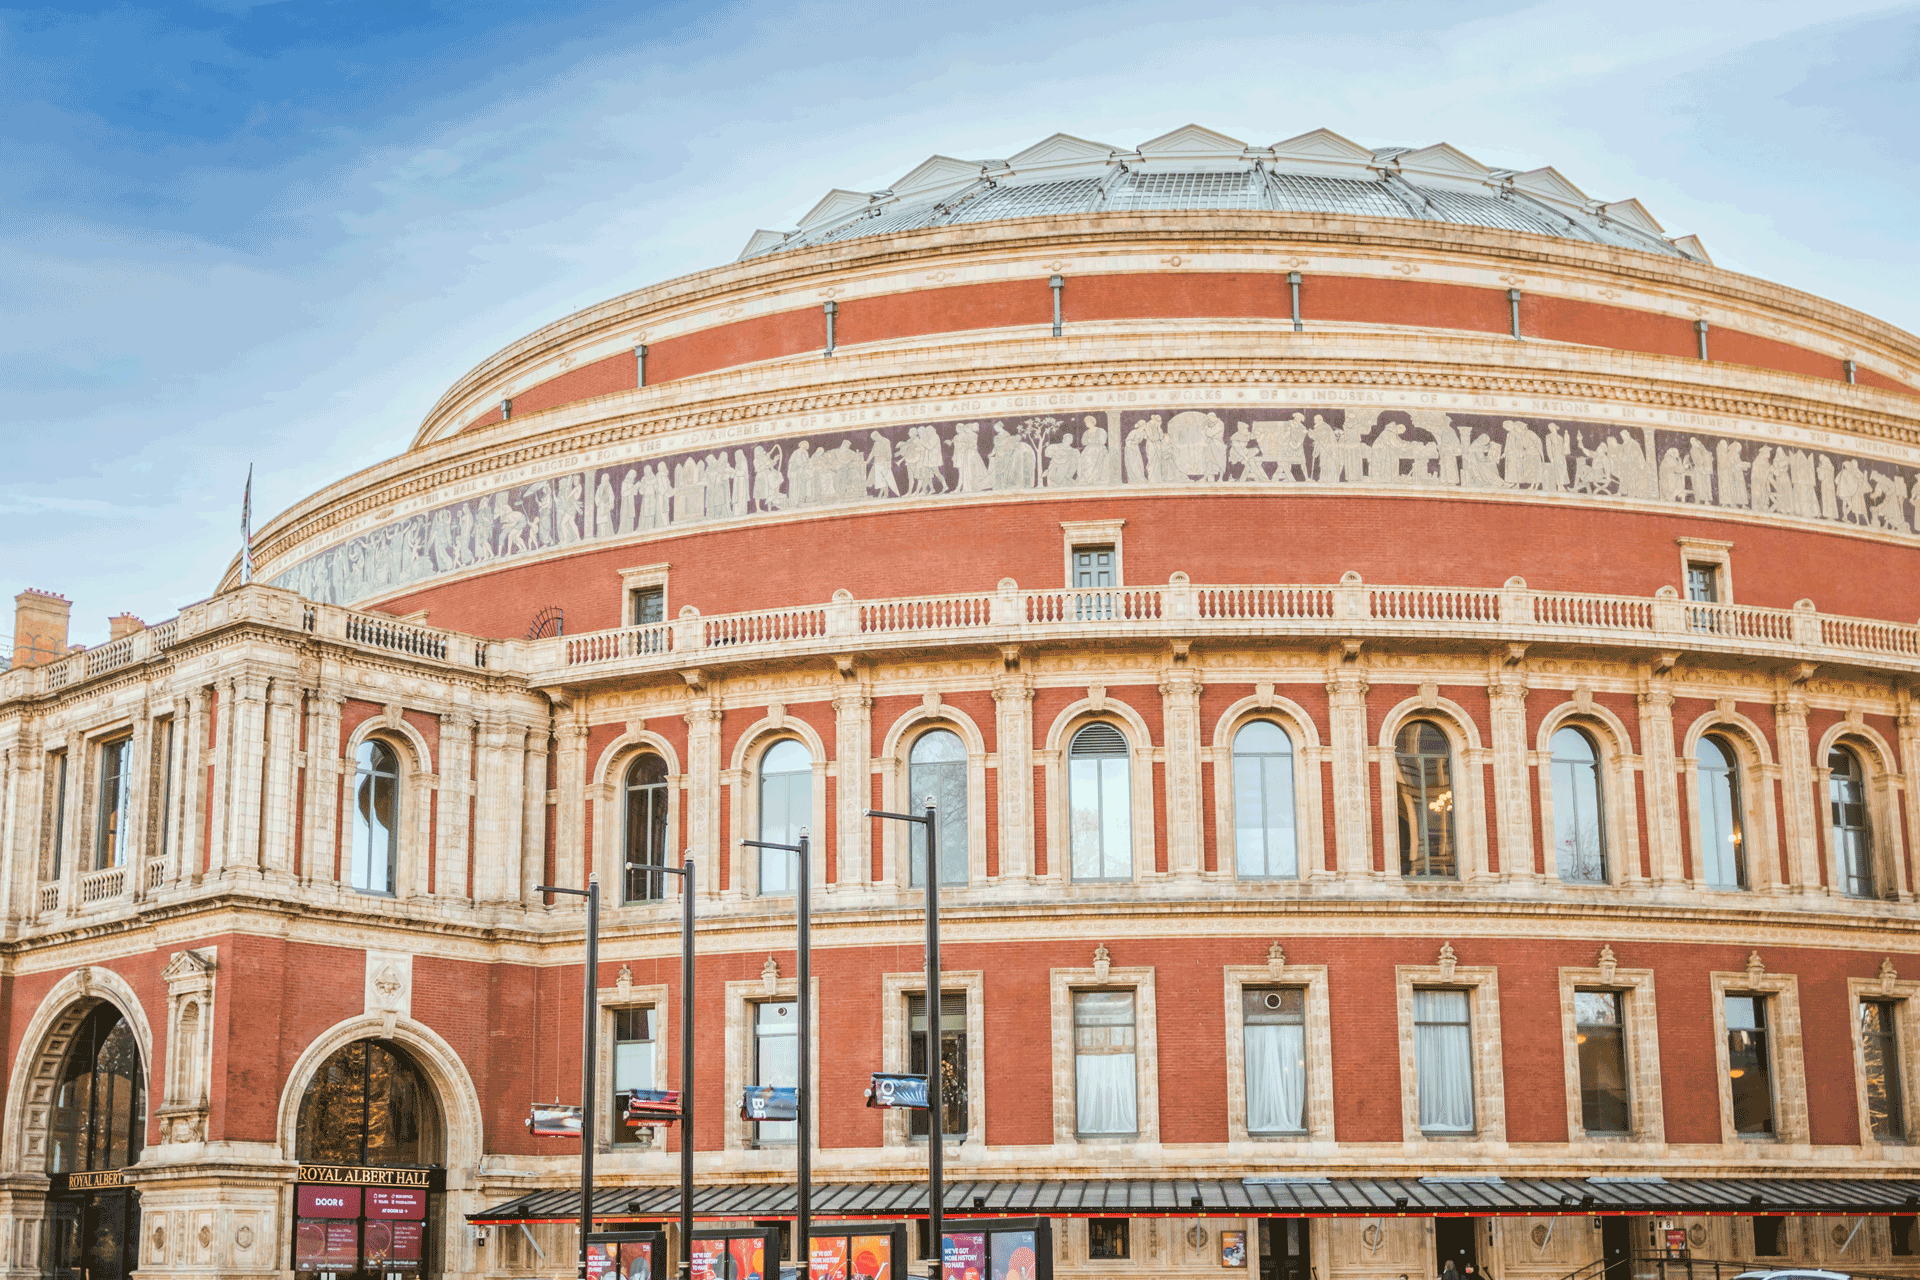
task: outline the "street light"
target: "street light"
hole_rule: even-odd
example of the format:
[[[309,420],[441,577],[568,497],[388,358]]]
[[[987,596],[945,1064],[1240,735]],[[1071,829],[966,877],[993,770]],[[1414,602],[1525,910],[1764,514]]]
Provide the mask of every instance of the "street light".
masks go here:
[[[681,1051],[680,1089],[681,1161],[680,1210],[680,1269],[682,1280],[690,1280],[692,1260],[693,1135],[692,1130],[694,1008],[694,904],[696,873],[694,860],[688,856],[680,868],[665,864],[627,864],[628,868],[682,876]],[[537,891],[586,897],[588,912],[584,979],[583,1054],[581,1121],[581,1208],[579,1280],[589,1280],[589,1253],[592,1233],[597,1037],[597,981],[599,902],[598,875],[590,876],[587,890],[538,885]]]
[[[809,1274],[809,1234],[811,1223],[811,1103],[809,1081],[811,1062],[810,920],[810,892],[811,876],[808,833],[803,827],[797,844],[741,839],[741,846],[784,851],[798,856],[797,901],[797,978],[799,993],[798,1057],[796,1095],[797,1180],[797,1241],[794,1248],[802,1277]]]
[[[927,838],[926,895],[926,968],[927,1004],[926,1033],[927,1091],[929,1112],[928,1185],[929,1280],[941,1280],[944,1262],[943,1211],[944,1108],[940,1077],[941,998],[939,948],[939,863],[935,797],[928,795],[924,816],[867,809],[866,816],[924,825]]]

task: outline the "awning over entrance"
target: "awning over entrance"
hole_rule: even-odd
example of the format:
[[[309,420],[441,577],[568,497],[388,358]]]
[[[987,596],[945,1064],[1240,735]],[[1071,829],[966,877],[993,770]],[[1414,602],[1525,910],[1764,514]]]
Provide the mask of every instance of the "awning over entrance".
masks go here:
[[[1404,1179],[1254,1177],[1238,1180],[1128,1180],[954,1181],[945,1187],[944,1213],[949,1216],[1287,1216],[1370,1217],[1404,1215],[1529,1216],[1605,1214],[1912,1214],[1920,1211],[1920,1180],[1427,1177]],[[815,1217],[909,1218],[926,1216],[926,1185],[918,1182],[816,1183],[811,1208]],[[796,1211],[796,1188],[789,1182],[699,1187],[694,1195],[694,1215],[702,1219],[792,1216]],[[573,1188],[533,1191],[469,1217],[470,1222],[506,1224],[579,1221],[579,1192]],[[595,1187],[594,1217],[610,1220],[672,1217],[680,1211],[677,1185]]]

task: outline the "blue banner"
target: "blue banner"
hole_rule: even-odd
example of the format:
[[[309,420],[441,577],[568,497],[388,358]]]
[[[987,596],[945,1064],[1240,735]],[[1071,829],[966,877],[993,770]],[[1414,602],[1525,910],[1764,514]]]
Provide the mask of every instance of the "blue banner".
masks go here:
[[[930,1107],[926,1077],[917,1074],[872,1073],[870,1087],[866,1094],[868,1107],[926,1109]]]
[[[791,1087],[757,1086],[747,1090],[743,1096],[739,1113],[743,1120],[758,1122],[767,1121],[788,1122],[797,1120],[798,1108],[797,1089]]]

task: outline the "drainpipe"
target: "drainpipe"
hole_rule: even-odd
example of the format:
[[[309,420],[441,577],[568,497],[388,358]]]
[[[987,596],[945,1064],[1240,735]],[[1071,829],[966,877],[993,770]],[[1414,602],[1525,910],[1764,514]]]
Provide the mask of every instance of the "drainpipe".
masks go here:
[[[1708,322],[1703,319],[1697,319],[1695,325],[1698,340],[1699,358],[1704,361],[1709,360],[1708,347],[1708,335],[1709,327]]]
[[[1301,315],[1300,294],[1302,276],[1299,271],[1289,271],[1288,277],[1291,299],[1291,317],[1293,331],[1298,332],[1302,331],[1303,327]]]
[[[1062,292],[1064,285],[1064,277],[1058,273],[1050,277],[1049,285],[1052,292],[1053,319],[1052,324],[1052,336],[1056,338],[1061,337],[1063,332],[1062,309]]]
[[[637,373],[637,387],[646,387],[646,360],[648,348],[645,344],[633,347],[633,353],[636,361]]]
[[[829,356],[833,354],[835,347],[835,319],[837,312],[837,302],[829,299],[824,305],[824,311],[826,323],[826,343],[825,354]]]
[[[1520,306],[1522,295],[1521,290],[1517,288],[1510,288],[1507,295],[1510,306],[1510,313],[1511,335],[1516,341],[1522,338],[1521,327]]]

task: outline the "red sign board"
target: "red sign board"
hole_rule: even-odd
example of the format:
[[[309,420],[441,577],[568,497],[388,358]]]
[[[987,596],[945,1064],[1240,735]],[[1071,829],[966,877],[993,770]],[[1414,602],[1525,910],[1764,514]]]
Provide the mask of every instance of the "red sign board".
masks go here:
[[[362,1194],[361,1189],[330,1186],[300,1185],[297,1191],[297,1216],[309,1218],[358,1218],[361,1212]],[[425,1193],[417,1192],[424,1199]]]
[[[296,1271],[351,1272],[359,1270],[359,1223],[353,1220],[317,1219],[302,1219],[296,1225]]]
[[[392,1234],[392,1254],[388,1265],[392,1270],[418,1270],[421,1264],[424,1223],[417,1221],[399,1221],[391,1224]]]
[[[370,1188],[365,1191],[365,1216],[371,1219],[424,1219],[426,1211],[427,1191],[417,1188]]]

